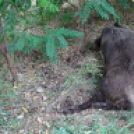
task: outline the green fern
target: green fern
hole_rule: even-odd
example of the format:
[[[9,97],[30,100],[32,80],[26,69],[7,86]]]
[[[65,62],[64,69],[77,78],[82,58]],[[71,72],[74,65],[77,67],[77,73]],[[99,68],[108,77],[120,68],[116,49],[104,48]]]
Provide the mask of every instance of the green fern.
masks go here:
[[[72,22],[73,20],[72,16],[72,12],[70,11],[69,11],[63,15],[62,19],[64,23]]]
[[[63,28],[59,28],[58,30],[58,28],[53,30],[47,31],[47,35],[44,36],[44,37],[46,44],[46,53],[49,58],[54,61],[56,61],[55,56],[57,56],[56,47],[59,46],[62,48],[64,48],[68,46],[68,44],[65,38],[64,37],[64,36],[69,38],[73,38],[77,36],[80,37],[82,37],[83,33],[81,32],[76,31]],[[56,44],[59,43],[59,45]]]
[[[119,0],[119,6],[123,6],[125,8],[123,9],[127,9],[131,7],[130,6],[128,2],[128,0]]]
[[[29,34],[25,32],[23,32],[19,33],[21,32],[17,33],[19,32],[15,33],[15,37],[13,42],[10,43],[9,46],[10,53],[14,53],[16,50],[24,52],[26,54],[31,52],[32,50],[36,49],[38,45],[42,43],[42,38],[34,35]]]
[[[34,50],[38,47],[39,48],[41,53],[46,53],[50,60],[56,62],[57,54],[57,50],[56,52],[57,47],[64,48],[68,46],[68,44],[65,38],[63,37],[73,38],[79,36],[77,37],[82,37],[83,33],[81,32],[76,31],[63,28],[56,29],[47,31],[46,35],[45,35],[41,37],[29,34],[25,32],[20,33],[16,33],[14,41],[10,43],[9,48],[9,49],[11,53],[15,53],[16,50],[24,52],[25,54],[29,53]]]
[[[75,14],[75,16],[80,15],[81,21],[82,19],[82,24],[84,24],[89,17],[89,16],[94,9],[102,18],[106,18],[107,20],[109,19],[109,15],[108,13],[112,14],[114,18],[116,18],[119,22],[120,20],[120,18],[119,17],[112,6],[105,1],[107,0],[88,0],[84,7],[79,11]]]

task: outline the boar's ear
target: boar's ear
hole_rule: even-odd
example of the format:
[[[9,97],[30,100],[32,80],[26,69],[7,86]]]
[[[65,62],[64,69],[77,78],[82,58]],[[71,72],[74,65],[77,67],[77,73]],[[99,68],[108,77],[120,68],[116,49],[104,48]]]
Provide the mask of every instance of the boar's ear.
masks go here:
[[[94,43],[95,43],[96,47],[100,48],[101,44],[101,37],[100,37],[96,39]]]
[[[114,23],[114,27],[115,26],[118,28],[123,28],[118,22],[118,21]]]

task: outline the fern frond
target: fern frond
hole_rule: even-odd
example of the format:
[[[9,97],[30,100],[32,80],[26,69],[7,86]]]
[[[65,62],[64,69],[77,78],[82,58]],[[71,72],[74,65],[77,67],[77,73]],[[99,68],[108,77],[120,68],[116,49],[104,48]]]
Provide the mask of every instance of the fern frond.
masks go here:
[[[58,29],[57,30],[59,31],[56,31],[63,35],[70,38],[78,37],[82,37],[84,35],[82,34],[84,33],[73,30],[62,28]]]
[[[101,5],[103,9],[107,11],[111,14],[116,18],[119,19],[119,18],[118,14],[117,14],[112,6],[109,6],[111,5],[104,0],[105,1],[101,2]]]
[[[59,47],[64,48],[68,46],[68,44],[65,38],[65,37],[72,38],[77,37],[75,36],[81,37],[84,35],[82,34],[84,33],[73,30],[71,30],[63,28],[59,28],[58,30],[58,28],[53,30],[47,31],[47,35],[46,35],[43,37],[45,42],[46,42],[46,52],[48,53],[46,53],[49,58],[54,61],[55,59],[56,61],[55,56],[57,55],[56,48],[56,47],[61,46]],[[58,40],[60,45],[57,45],[57,40]]]
[[[25,40],[23,39],[19,39],[17,43],[16,42],[15,50],[19,50],[19,51],[23,50],[23,49],[25,45]]]
[[[89,16],[91,13],[93,9],[93,4],[94,6],[93,1],[91,2],[92,1],[88,1],[83,8],[79,11],[75,13],[75,17],[76,16],[80,15],[81,21],[82,19],[82,24],[84,24],[89,17]]]
[[[25,39],[27,43],[28,45],[29,43],[29,48],[30,46],[32,50],[36,48],[38,44],[42,43],[41,42],[41,38],[37,36],[26,33],[25,35]]]
[[[109,19],[109,15],[107,14],[106,10],[105,10],[98,5],[100,4],[95,4],[97,5],[93,5],[95,10],[96,10],[99,15],[103,18],[106,18],[108,20]]]
[[[13,53],[17,50],[20,51],[22,51],[27,54],[28,53],[29,53],[33,50],[37,48],[38,45],[42,43],[42,41],[41,37],[40,37],[33,35],[30,34],[26,32],[23,32],[19,33],[21,32],[17,33],[19,32],[15,33],[15,37],[13,42],[10,43],[9,48],[10,52]]]
[[[56,53],[55,47],[54,38],[52,35],[48,35],[47,37],[46,46],[46,52],[47,56],[50,56],[48,57],[53,58],[55,53]]]
[[[126,9],[130,8],[130,5],[128,0],[119,0],[119,6],[123,6],[125,10]]]
[[[82,37],[83,33],[82,32],[74,31],[76,30],[71,30],[63,28],[56,29],[47,31],[47,34],[41,37],[33,35],[30,34],[25,32],[17,33],[16,35],[16,39],[17,41],[12,42],[9,46],[10,52],[14,53],[16,50],[24,52],[25,54],[30,53],[33,49],[34,51],[37,47],[41,50],[39,51],[44,54],[44,53],[48,56],[51,61],[55,62],[57,57],[57,50],[56,52],[57,47],[59,47],[64,48],[68,46],[68,44],[65,38],[65,37],[72,38],[77,37],[75,36]],[[44,45],[46,46],[43,46]],[[47,52],[44,52],[45,51]]]
[[[75,16],[79,15],[82,21],[82,24],[84,24],[87,20],[88,19],[90,14],[91,14],[92,10],[94,10],[103,18],[109,19],[109,14],[112,14],[114,18],[118,19],[119,22],[120,20],[120,18],[119,17],[112,6],[108,3],[107,4],[106,0],[88,0],[84,7],[79,11],[75,14]]]
[[[68,46],[68,44],[63,35],[58,35],[60,36],[57,36],[58,41],[59,39],[60,47],[63,48],[64,48]]]

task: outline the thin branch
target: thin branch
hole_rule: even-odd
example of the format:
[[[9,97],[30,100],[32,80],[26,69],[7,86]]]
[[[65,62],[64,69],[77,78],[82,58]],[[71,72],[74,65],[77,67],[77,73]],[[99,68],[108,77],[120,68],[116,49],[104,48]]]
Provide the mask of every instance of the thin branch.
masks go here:
[[[12,76],[14,80],[17,80],[17,74],[16,74],[12,64],[10,54],[8,52],[8,48],[7,41],[5,37],[4,30],[2,22],[2,17],[0,13],[0,27],[3,38],[4,39],[4,43],[6,47],[6,52],[4,49],[2,45],[2,43],[0,43],[0,50],[4,57],[6,58],[8,66],[10,70]]]
[[[8,48],[7,41],[4,34],[4,28],[3,27],[1,13],[0,16],[0,25],[2,34],[3,40],[4,38],[4,43],[6,47],[6,53],[8,53]]]

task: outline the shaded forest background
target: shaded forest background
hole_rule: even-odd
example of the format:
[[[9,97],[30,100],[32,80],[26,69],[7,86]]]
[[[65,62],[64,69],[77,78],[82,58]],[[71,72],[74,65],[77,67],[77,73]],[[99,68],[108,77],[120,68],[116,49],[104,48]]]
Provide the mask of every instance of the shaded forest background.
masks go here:
[[[133,0],[0,0],[0,80],[0,133],[3,134],[79,134],[119,134],[134,133],[133,126],[134,122],[132,117],[126,121],[119,120],[121,116],[130,115],[129,116],[133,115],[133,111],[108,111],[92,109],[89,109],[82,112],[67,116],[62,115],[61,111],[65,108],[86,101],[91,95],[91,91],[98,87],[100,81],[103,77],[104,71],[103,58],[101,52],[94,49],[94,40],[100,35],[102,28],[109,24],[113,24],[116,20],[125,27],[134,30],[134,21],[133,12],[134,5]]]

